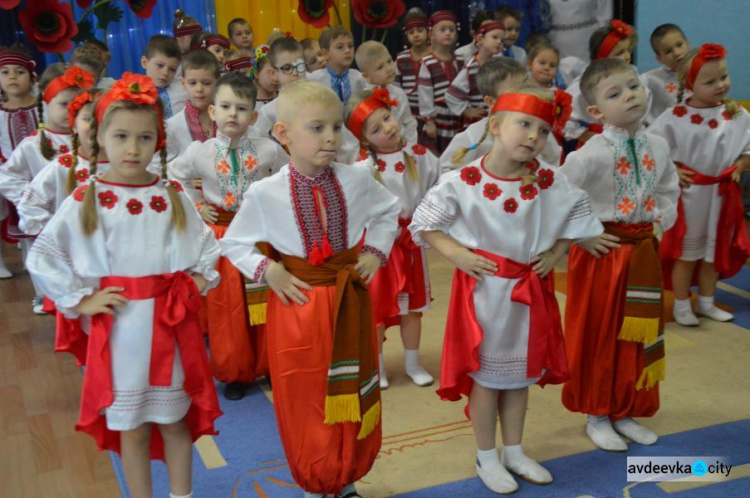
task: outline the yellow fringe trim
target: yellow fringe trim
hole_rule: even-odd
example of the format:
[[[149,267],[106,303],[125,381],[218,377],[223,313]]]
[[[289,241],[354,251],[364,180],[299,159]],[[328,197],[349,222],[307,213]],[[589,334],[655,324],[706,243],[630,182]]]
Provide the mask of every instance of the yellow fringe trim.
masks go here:
[[[267,319],[267,304],[265,303],[259,304],[249,305],[248,308],[250,325],[252,326],[265,324]]]
[[[630,317],[626,316],[617,339],[628,341],[639,342],[647,344],[655,342],[659,334],[659,318],[646,318]]]
[[[331,424],[346,422],[357,422],[361,421],[359,393],[354,394],[338,395],[332,396],[328,395],[325,399],[325,416],[324,423]]]
[[[380,401],[379,401],[369,409],[365,414],[363,418],[360,431],[356,439],[363,439],[370,435],[377,426],[380,420],[380,409],[381,411]]]
[[[644,368],[636,386],[636,390],[649,389],[655,386],[657,382],[665,380],[665,359],[662,358]]]

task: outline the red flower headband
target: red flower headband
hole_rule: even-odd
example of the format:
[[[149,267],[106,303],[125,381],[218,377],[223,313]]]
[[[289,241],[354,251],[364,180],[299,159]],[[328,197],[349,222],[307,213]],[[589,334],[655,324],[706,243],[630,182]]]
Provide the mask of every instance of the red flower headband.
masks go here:
[[[707,61],[724,58],[728,52],[722,45],[707,43],[701,46],[697,55],[691,61],[686,80],[686,88],[691,91],[696,78],[700,70]]]
[[[479,28],[476,33],[478,35],[484,35],[494,30],[501,30],[505,31],[505,27],[502,23],[495,21],[489,21],[491,22],[486,22],[482,24]]]
[[[76,66],[67,69],[64,74],[52,80],[48,85],[43,94],[43,100],[48,104],[61,91],[70,88],[92,89],[94,85],[94,77],[88,72]]]
[[[120,80],[116,81],[112,86],[109,91],[100,98],[96,106],[95,114],[97,123],[101,124],[105,113],[108,107],[113,103],[117,101],[129,101],[137,104],[150,106],[156,110],[157,116],[157,131],[158,133],[156,151],[161,149],[166,145],[164,122],[161,107],[158,102],[158,92],[150,77],[143,75],[125,72]]]
[[[173,31],[175,37],[189,36],[200,33],[204,30],[200,24],[192,24],[192,25],[176,27]]]
[[[242,56],[225,63],[225,70],[231,72],[238,71],[241,69],[249,68],[253,67],[252,58],[247,56]]]
[[[35,69],[36,64],[34,60],[30,59],[27,55],[20,53],[15,53],[10,52],[6,53],[0,54],[0,67],[10,65],[15,65],[23,67],[29,71],[33,76],[36,76]]]
[[[404,32],[407,32],[412,29],[417,28],[427,28],[428,26],[427,17],[414,17],[406,21],[403,28]]]
[[[572,109],[572,98],[567,92],[558,89],[555,93],[555,99],[551,102],[533,95],[514,93],[505,93],[500,96],[492,109],[492,113],[503,111],[519,112],[531,115],[540,118],[552,126],[555,131],[561,131],[564,127],[570,116]]]
[[[458,24],[457,18],[452,12],[445,10],[439,11],[432,14],[429,19],[428,22],[430,28],[434,27],[438,23],[444,21],[449,21]]]
[[[379,109],[388,109],[398,105],[398,101],[391,99],[388,89],[375,89],[372,95],[361,102],[354,111],[348,122],[348,128],[361,142],[362,138],[362,129],[367,118],[374,112]]]
[[[86,104],[94,102],[96,98],[100,95],[101,91],[96,89],[94,90],[85,91],[81,93],[72,101],[68,104],[69,118],[69,124],[71,128],[73,128],[77,115]]]
[[[629,25],[616,19],[613,19],[610,24],[613,29],[603,40],[597,52],[597,60],[607,58],[615,46],[622,40],[632,35],[634,31]]]

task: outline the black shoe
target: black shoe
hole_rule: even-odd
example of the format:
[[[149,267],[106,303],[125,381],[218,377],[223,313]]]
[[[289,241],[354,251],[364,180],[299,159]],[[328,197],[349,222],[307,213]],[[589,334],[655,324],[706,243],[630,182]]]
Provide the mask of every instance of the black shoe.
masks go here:
[[[234,401],[243,399],[245,395],[245,388],[244,384],[237,382],[229,383],[225,384],[224,395],[225,399]]]

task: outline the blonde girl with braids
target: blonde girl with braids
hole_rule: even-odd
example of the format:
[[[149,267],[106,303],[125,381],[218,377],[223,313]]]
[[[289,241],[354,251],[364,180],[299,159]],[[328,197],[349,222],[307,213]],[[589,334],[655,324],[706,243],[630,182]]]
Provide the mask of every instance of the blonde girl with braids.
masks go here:
[[[29,270],[61,314],[70,319],[85,315],[86,335],[59,327],[57,343],[68,345],[61,349],[86,358],[81,412],[76,428],[93,436],[99,448],[120,452],[129,490],[133,496],[152,497],[150,458],[166,460],[172,497],[192,497],[191,468],[192,442],[204,434],[215,434],[214,420],[221,414],[211,376],[197,312],[201,294],[218,284],[219,277],[214,268],[220,251],[211,231],[205,226],[179,184],[166,179],[165,133],[162,107],[151,79],[126,72],[95,104],[94,119],[91,125],[91,180],[78,188],[61,206],[38,237],[29,256]],[[98,176],[96,165],[103,146],[111,163],[108,171]],[[159,152],[163,166],[161,178],[147,170],[154,153]]]
[[[57,155],[31,182],[24,190],[18,207],[19,219],[19,226],[26,234],[34,236],[38,235],[63,202],[77,187],[88,183],[90,176],[90,162],[91,152],[90,129],[93,120],[94,102],[101,92],[97,89],[83,91],[68,105],[71,130],[71,153]],[[97,172],[103,173],[109,170],[105,152],[101,149],[98,155]]]
[[[742,194],[739,183],[742,172],[750,168],[750,114],[728,97],[731,81],[726,58],[727,50],[720,45],[704,44],[699,48],[689,51],[682,60],[679,70],[678,104],[665,112],[649,127],[649,131],[665,138],[670,146],[672,160],[676,163],[682,189],[677,224],[665,233],[660,249],[665,281],[672,284],[675,295],[674,318],[682,326],[699,326],[698,315],[717,321],[731,321],[734,315],[714,306],[715,288],[719,279],[729,278],[740,270],[750,254],[750,245],[743,215]],[[695,314],[691,308],[690,285],[698,285],[698,304]],[[693,95],[683,102],[685,91],[691,91]]]
[[[397,104],[386,89],[358,91],[346,104],[344,111],[347,127],[359,140],[362,147],[368,151],[368,159],[355,163],[371,170],[375,178],[399,199],[399,214],[400,234],[397,238],[385,268],[377,274],[370,285],[375,321],[378,333],[380,380],[381,389],[388,388],[389,382],[387,378],[383,354],[383,345],[386,327],[400,325],[405,357],[405,371],[415,384],[423,387],[433,384],[433,378],[419,363],[419,348],[421,336],[421,314],[429,309],[431,297],[426,255],[423,250],[415,246],[406,228],[416,207],[429,189],[437,183],[440,172],[438,159],[421,144],[407,143],[402,137],[399,121],[392,112]]]
[[[444,343],[439,394],[445,400],[458,401],[466,395],[477,445],[476,471],[485,485],[495,493],[509,494],[519,488],[511,473],[537,485],[550,484],[554,478],[545,468],[524,454],[521,444],[530,385],[561,384],[568,376],[560,319],[551,272],[573,239],[588,239],[602,233],[602,226],[592,215],[587,195],[555,170],[540,166],[536,159],[555,128],[561,128],[566,120],[565,100],[533,85],[521,85],[500,96],[490,112],[489,125],[494,140],[490,153],[459,170],[443,174],[438,185],[431,189],[416,209],[409,229],[417,245],[433,248],[456,265]],[[496,449],[496,428],[499,414],[503,445],[501,460]]]
[[[66,64],[58,63],[48,67],[38,82],[41,95],[38,104],[39,128],[37,132],[21,141],[7,160],[0,168],[0,194],[17,207],[20,202],[22,193],[36,175],[52,160],[59,154],[70,153],[71,139],[67,106],[82,89],[91,89],[95,82],[91,74],[77,67],[70,67]],[[24,261],[33,240],[19,230],[10,230],[12,236],[19,237]],[[35,314],[43,314],[41,294],[37,289],[31,303]],[[11,227],[18,225],[15,221],[10,223]],[[14,211],[11,216],[17,217]]]

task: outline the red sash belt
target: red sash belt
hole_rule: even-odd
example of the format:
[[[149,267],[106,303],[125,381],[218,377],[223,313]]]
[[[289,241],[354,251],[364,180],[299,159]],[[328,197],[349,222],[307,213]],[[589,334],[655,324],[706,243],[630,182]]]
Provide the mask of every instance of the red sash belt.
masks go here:
[[[721,278],[727,278],[737,273],[742,267],[750,254],[750,244],[744,218],[744,208],[742,204],[742,193],[740,185],[731,179],[732,174],[737,168],[736,164],[725,169],[719,176],[711,176],[703,174],[681,163],[677,166],[693,173],[691,179],[698,185],[710,185],[719,184],[719,195],[723,197],[716,237],[716,241],[714,261],[716,271],[720,274]],[[687,229],[681,197],[678,201],[678,216],[675,225],[663,235],[660,253],[662,259],[675,260],[682,256],[682,246]]]
[[[421,248],[415,244],[408,227],[412,219],[399,218],[398,222],[401,229],[401,234],[395,243],[391,255],[398,273],[404,277],[400,281],[402,285],[399,290],[409,295],[409,308],[414,309],[419,309],[427,305],[424,269],[424,263]]]

